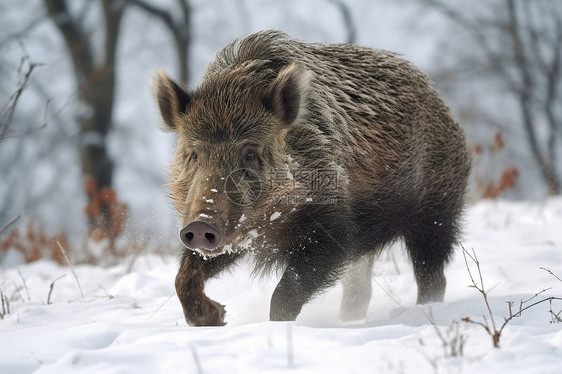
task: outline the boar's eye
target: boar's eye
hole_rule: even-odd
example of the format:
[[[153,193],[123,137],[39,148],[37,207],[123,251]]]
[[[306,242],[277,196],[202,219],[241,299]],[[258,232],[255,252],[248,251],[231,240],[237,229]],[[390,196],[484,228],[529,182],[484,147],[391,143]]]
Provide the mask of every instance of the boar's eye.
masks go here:
[[[198,157],[197,153],[193,152],[190,157],[190,161],[196,161]]]
[[[250,162],[254,160],[255,160],[256,156],[254,151],[252,150],[248,150],[245,155],[245,160],[246,162]]]
[[[255,166],[258,162],[258,158],[257,151],[253,148],[246,148],[243,152],[243,161],[246,166]]]

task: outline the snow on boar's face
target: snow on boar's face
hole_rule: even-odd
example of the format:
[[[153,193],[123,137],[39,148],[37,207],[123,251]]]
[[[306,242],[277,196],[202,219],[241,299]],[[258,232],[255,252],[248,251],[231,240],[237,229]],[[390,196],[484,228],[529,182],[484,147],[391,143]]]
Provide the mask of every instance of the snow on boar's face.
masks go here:
[[[289,65],[277,72],[266,67],[267,61],[252,61],[208,75],[194,92],[184,90],[162,71],[153,85],[154,94],[165,126],[179,136],[171,169],[169,189],[176,208],[181,215],[184,227],[180,232],[180,239],[187,248],[197,251],[206,256],[213,256],[229,251],[236,251],[248,247],[248,241],[258,236],[262,223],[269,221],[272,213],[272,195],[280,193],[281,185],[267,183],[269,172],[287,167],[288,152],[284,137],[289,128],[299,122],[304,110],[307,90],[311,79],[311,72],[296,64]]]

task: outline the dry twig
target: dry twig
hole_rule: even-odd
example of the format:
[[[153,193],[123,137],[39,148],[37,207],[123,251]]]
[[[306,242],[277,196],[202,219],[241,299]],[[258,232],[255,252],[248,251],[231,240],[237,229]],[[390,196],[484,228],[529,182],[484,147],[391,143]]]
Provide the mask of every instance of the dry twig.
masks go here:
[[[445,357],[458,357],[463,356],[464,352],[464,345],[467,339],[465,335],[461,334],[459,330],[459,325],[458,321],[453,321],[448,327],[444,336],[440,329],[437,325],[432,314],[431,309],[428,313],[422,308],[420,308],[430,323],[434,328],[438,336],[442,343],[443,348]]]
[[[34,69],[43,64],[32,62],[22,43],[20,41],[20,45],[24,53],[24,55],[21,60],[18,72],[22,76],[19,82],[16,90],[9,98],[7,102],[0,112],[0,141],[5,138],[12,121],[13,115],[19,100],[28,83],[30,77]],[[24,67],[26,67],[26,71],[23,72]]]
[[[18,273],[20,277],[22,280],[23,285],[27,295],[28,301],[31,301],[29,292],[25,279],[22,274],[20,270],[18,268]]]
[[[84,298],[84,295],[77,276],[75,272],[74,271],[72,264],[63,247],[60,243],[58,239],[56,239],[56,243],[59,248],[61,251],[70,269],[73,276],[74,277],[80,292],[81,297]]]
[[[165,305],[176,293],[175,292],[169,296],[152,314],[148,317],[147,322]]]
[[[509,317],[504,318],[504,322],[498,329],[496,325],[494,315],[488,300],[488,295],[485,289],[479,261],[474,250],[472,250],[472,255],[462,246],[465,263],[472,283],[469,287],[475,288],[483,297],[488,312],[490,323],[484,315],[483,317],[484,322],[475,321],[468,317],[461,318],[463,321],[469,323],[481,326],[492,338],[494,348],[499,348],[499,344],[502,332],[505,327],[513,318],[518,317],[525,311],[537,305],[547,301],[551,302],[554,300],[562,300],[560,297],[551,297],[545,298],[524,307],[522,306],[524,305],[548,290],[549,289],[544,289],[527,300],[520,302],[519,309],[517,312],[513,313],[512,307],[514,302],[508,302],[509,313]],[[467,255],[476,266],[480,282],[479,286],[474,278],[467,259]],[[558,315],[551,311],[551,314],[555,317]]]
[[[47,301],[47,305],[50,305],[51,303],[51,297],[55,282],[59,280],[65,276],[65,274],[63,274],[51,282],[48,295]]]
[[[198,374],[202,374],[204,373],[202,367],[198,354],[195,347],[192,345],[190,345],[190,348],[192,355],[197,371]]]
[[[553,276],[561,282],[562,282],[562,279],[560,278],[556,275],[550,270],[546,268],[542,267],[539,268],[542,270],[544,270],[551,274]]]
[[[549,312],[551,315],[551,323],[562,323],[562,319],[561,315],[562,313],[562,309],[556,313],[556,312],[553,311],[552,306],[552,300],[550,300],[550,308]],[[549,273],[561,282],[562,282],[562,279],[556,275],[550,270],[546,268],[542,267],[539,268],[546,271]]]
[[[9,314],[10,314],[10,306],[8,298],[6,298],[3,292],[4,291],[0,291],[0,296],[2,308],[2,310],[0,313],[0,319],[4,319],[5,316]]]
[[[0,228],[0,234],[1,234],[5,231],[6,231],[22,217],[20,216],[16,216],[16,217],[12,219],[7,223]],[[1,136],[0,138],[1,140]]]

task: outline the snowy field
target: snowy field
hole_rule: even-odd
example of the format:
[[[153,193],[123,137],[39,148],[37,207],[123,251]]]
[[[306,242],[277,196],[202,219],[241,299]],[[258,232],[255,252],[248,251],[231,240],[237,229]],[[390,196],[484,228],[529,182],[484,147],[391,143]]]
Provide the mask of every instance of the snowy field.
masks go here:
[[[536,305],[510,321],[501,334],[500,349],[494,349],[490,337],[481,326],[461,322],[461,318],[469,316],[474,321],[483,322],[487,311],[481,295],[467,285],[471,283],[460,247],[447,271],[448,285],[444,302],[420,307],[415,305],[416,289],[411,269],[402,246],[398,244],[379,257],[373,272],[374,296],[369,309],[367,321],[344,325],[337,317],[342,287],[338,286],[308,304],[295,323],[273,323],[268,321],[268,304],[276,279],[249,279],[245,264],[207,284],[207,295],[227,306],[227,326],[216,328],[194,328],[186,326],[172,285],[177,267],[176,258],[147,255],[114,267],[78,266],[74,268],[83,292],[82,297],[70,269],[47,261],[1,269],[0,288],[10,302],[10,311],[0,322],[0,374],[32,373],[257,373],[562,373],[562,323],[554,323],[549,302]],[[482,202],[470,207],[466,219],[465,249],[474,249],[481,263],[484,284],[489,293],[489,300],[498,325],[509,315],[507,301],[514,301],[517,310],[520,302],[547,288],[526,305],[550,296],[562,297],[562,282],[540,267],[546,268],[562,279],[562,198],[553,198],[541,203]],[[439,337],[436,327],[447,341],[457,332],[465,341],[462,356],[451,356]],[[557,314],[562,308],[562,301],[553,301],[551,310]],[[55,282],[48,305],[49,284],[64,275]],[[437,326],[432,325],[425,316],[431,312]]]

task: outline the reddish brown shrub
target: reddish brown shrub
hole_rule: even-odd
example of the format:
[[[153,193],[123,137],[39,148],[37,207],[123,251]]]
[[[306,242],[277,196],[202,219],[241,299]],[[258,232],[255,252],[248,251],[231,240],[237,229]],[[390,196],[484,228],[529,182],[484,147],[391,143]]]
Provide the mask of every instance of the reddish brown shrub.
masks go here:
[[[60,233],[53,236],[48,236],[43,228],[29,221],[24,228],[15,228],[6,235],[0,242],[0,251],[5,252],[11,250],[15,250],[23,255],[25,262],[29,263],[44,258],[52,260],[60,264],[64,264],[65,260],[56,244],[57,239],[63,246],[68,247],[68,239],[66,234]]]

